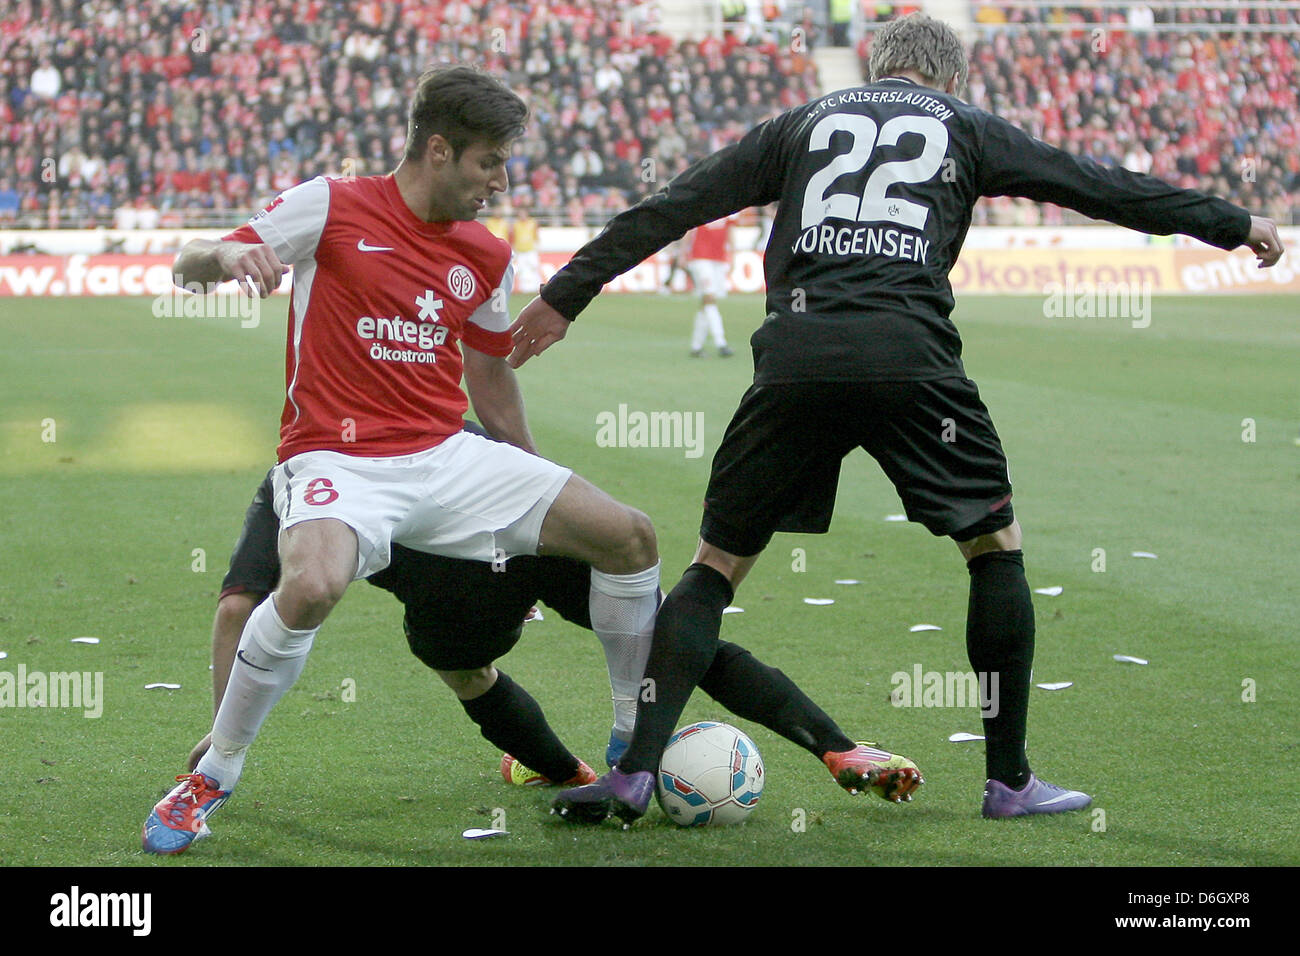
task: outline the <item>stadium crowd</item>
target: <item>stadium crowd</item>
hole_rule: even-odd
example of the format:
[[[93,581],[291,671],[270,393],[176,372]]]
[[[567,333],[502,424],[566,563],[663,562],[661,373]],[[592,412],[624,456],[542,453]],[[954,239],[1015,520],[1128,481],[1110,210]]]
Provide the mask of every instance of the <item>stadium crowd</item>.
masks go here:
[[[347,3],[306,0],[218,3],[202,14],[187,4],[152,0],[121,4],[98,0],[0,0],[0,219],[42,225],[108,223],[137,226],[237,219],[285,188],[315,175],[383,172],[395,167],[406,140],[405,110],[418,75],[431,63],[471,61],[506,77],[531,106],[534,118],[510,165],[514,195],[551,221],[598,222],[659,185],[690,161],[726,144],[763,118],[816,95],[816,73],[806,52],[768,37],[677,42],[656,31],[629,0],[567,0],[558,4],[453,0]]]
[[[506,76],[535,116],[511,163],[512,197],[545,223],[599,224],[698,158],[736,139],[755,122],[819,93],[808,32],[793,45],[775,31],[678,42],[657,31],[648,6],[628,0],[566,0],[557,4],[495,0],[397,0],[345,3],[322,0],[226,0],[200,9],[170,0],[0,0],[0,223],[45,226],[115,225],[121,227],[233,224],[287,187],[316,175],[383,172],[395,167],[405,142],[405,107],[418,74],[431,63],[469,61]],[[1264,27],[1261,32],[1167,32],[1131,11],[1083,6],[1030,9],[987,1],[973,8],[981,34],[972,51],[969,99],[1065,149],[1214,192],[1287,223],[1300,221],[1300,3],[1240,12],[1241,22]],[[980,204],[977,221],[1013,224],[1060,223],[1060,209],[1003,200]],[[1179,9],[1179,23],[1221,23],[1224,11]]]
[[[1283,223],[1300,223],[1300,3],[1286,3],[1228,14],[1223,10],[1181,8],[1157,11],[1164,20],[1189,26],[1232,24],[1259,28],[1249,32],[1158,29],[1157,12],[1142,6],[1127,9],[1084,7],[998,10],[998,4],[983,4],[985,32],[972,48],[968,100],[1010,120],[1046,141],[1071,152],[1161,177],[1179,186],[1212,192]],[[1060,222],[1060,209],[1004,200],[983,205],[986,219],[1010,216],[1024,224]],[[1007,29],[1002,24],[1042,22],[1055,14],[1058,26],[1078,25],[1078,29]]]

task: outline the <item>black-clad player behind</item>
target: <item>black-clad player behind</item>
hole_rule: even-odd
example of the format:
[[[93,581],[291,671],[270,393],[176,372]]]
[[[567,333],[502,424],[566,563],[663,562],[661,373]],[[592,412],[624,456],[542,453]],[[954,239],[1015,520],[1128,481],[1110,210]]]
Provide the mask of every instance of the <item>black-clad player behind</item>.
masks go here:
[[[404,627],[410,650],[450,687],[486,739],[547,780],[573,784],[594,781],[595,772],[566,749],[549,726],[537,701],[494,664],[519,641],[526,616],[536,603],[542,602],[573,623],[591,630],[589,607],[590,566],[570,558],[516,556],[499,572],[489,563],[443,557],[395,545],[390,565],[367,581],[394,594],[405,607]],[[738,645],[723,642],[698,686],[733,713],[767,727],[817,756],[852,745],[842,730],[780,671],[766,666]],[[214,705],[220,705],[245,620],[256,605],[274,589],[280,570],[276,544],[279,530],[268,476],[253,497],[225,579],[213,628]],[[909,764],[873,784],[887,797],[900,785],[919,782],[919,773]],[[627,744],[612,734],[606,758],[611,765]],[[189,755],[191,771],[210,744],[206,736]],[[606,659],[612,671],[619,665]],[[849,783],[867,785],[854,777]]]
[[[516,367],[560,338],[603,285],[695,226],[751,206],[780,203],[765,258],[768,318],[751,338],[756,372],[714,458],[696,558],[660,610],[646,673],[658,686],[656,701],[641,705],[631,746],[614,770],[595,785],[561,794],[556,805],[586,820],[613,812],[629,820],[643,814],[653,787],[652,770],[695,683],[715,654],[721,612],[775,530],[826,531],[842,458],[856,446],[869,451],[894,483],[910,519],[956,542],[971,574],[966,647],[975,672],[1000,675],[998,712],[985,718],[987,779],[982,813],[995,818],[1086,807],[1088,795],[1047,784],[1031,773],[1024,747],[1035,626],[1005,458],[987,411],[963,368],[949,279],[979,197],[1014,196],[1052,203],[1146,233],[1184,233],[1226,250],[1247,244],[1268,267],[1283,254],[1275,226],[1225,201],[1060,151],[954,96],[965,76],[967,56],[951,28],[922,14],[893,21],[876,34],[871,55],[872,84],[827,95],[763,123],[737,143],[689,168],[659,193],[616,217],[553,278],[513,325]],[[797,527],[780,524],[781,515],[801,508],[824,517]]]

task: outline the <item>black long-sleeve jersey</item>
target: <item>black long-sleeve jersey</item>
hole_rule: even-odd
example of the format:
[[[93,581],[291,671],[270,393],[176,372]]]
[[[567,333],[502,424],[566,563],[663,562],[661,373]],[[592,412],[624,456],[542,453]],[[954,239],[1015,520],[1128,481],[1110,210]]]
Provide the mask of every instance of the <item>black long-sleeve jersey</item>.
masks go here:
[[[962,374],[960,337],[950,318],[955,303],[948,277],[969,228],[973,207],[979,197],[1014,196],[1052,203],[1149,234],[1184,233],[1226,250],[1242,245],[1250,230],[1250,214],[1230,203],[1147,176],[1070,155],[1031,137],[1007,122],[944,93],[899,77],[832,93],[760,124],[738,142],[691,166],[659,192],[613,218],[541,291],[543,300],[572,320],[608,282],[694,227],[754,205],[780,202],[765,257],[768,316],[752,338],[756,383],[861,380],[923,380]]]

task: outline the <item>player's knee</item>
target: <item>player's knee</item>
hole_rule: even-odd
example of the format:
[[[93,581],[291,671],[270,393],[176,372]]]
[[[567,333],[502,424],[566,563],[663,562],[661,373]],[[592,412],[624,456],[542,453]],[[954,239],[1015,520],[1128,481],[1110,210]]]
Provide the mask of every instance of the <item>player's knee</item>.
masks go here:
[[[658,560],[657,547],[657,539],[653,525],[648,516],[633,508],[625,508],[625,519],[626,529],[618,557],[621,566],[620,573],[630,573],[650,567]]]
[[[304,574],[296,579],[295,594],[299,602],[313,608],[330,609],[340,600],[346,587],[345,583],[336,580],[325,574]]]
[[[471,700],[481,696],[491,689],[498,677],[498,673],[492,664],[481,668],[462,670],[437,670],[438,675],[453,692],[460,701]]]
[[[276,601],[276,609],[286,626],[292,628],[307,628],[319,625],[341,598],[350,582],[319,567],[308,567],[283,574]]]
[[[965,540],[955,535],[956,543],[966,563],[983,554],[999,551],[1017,551],[1022,549],[1022,533],[1018,521],[1013,520],[1011,524],[990,533],[980,534]]]
[[[242,591],[226,594],[219,599],[215,617],[214,632],[241,634],[244,626],[255,607],[266,596],[259,592]]]
[[[574,555],[585,560],[598,570],[610,574],[632,574],[653,566],[658,560],[656,535],[650,519],[638,510],[619,504],[614,504],[615,511],[608,512],[599,521],[599,534],[586,538],[585,550]]]

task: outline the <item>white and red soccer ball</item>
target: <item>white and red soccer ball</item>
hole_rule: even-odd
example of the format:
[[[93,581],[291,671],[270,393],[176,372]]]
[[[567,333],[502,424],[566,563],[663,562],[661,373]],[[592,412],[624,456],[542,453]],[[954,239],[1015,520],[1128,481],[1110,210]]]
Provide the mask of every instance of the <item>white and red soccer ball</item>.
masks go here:
[[[657,781],[656,794],[661,808],[672,821],[682,826],[720,825],[740,823],[754,810],[762,793],[765,777],[762,760],[756,745],[745,733],[724,722],[704,721],[681,728],[670,738],[662,756]]]

